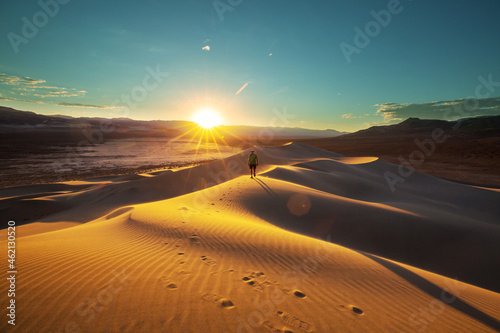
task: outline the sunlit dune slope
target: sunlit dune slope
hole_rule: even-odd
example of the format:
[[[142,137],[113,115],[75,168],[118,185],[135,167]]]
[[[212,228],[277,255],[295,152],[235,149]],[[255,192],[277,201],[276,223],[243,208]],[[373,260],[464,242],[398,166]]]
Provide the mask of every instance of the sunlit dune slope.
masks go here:
[[[7,328],[13,332],[419,332],[492,332],[500,330],[500,294],[473,285],[498,289],[495,255],[499,253],[498,192],[455,184],[416,172],[392,193],[383,176],[385,171],[397,172],[397,167],[374,158],[349,158],[304,145],[290,144],[284,147],[258,147],[260,176],[253,180],[247,175],[246,153],[193,168],[128,179],[96,179],[85,182],[5,189],[0,191],[3,216],[25,213],[29,221],[66,223],[86,222],[63,230],[44,232],[39,223],[18,227],[17,326]],[[5,332],[8,323],[1,321],[0,328]],[[455,278],[468,284],[439,275],[435,272]],[[8,288],[5,280],[0,287]]]

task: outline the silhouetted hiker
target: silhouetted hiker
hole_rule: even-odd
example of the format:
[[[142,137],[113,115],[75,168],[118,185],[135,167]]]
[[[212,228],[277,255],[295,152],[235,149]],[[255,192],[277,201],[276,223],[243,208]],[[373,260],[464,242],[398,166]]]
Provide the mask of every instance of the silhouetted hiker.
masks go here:
[[[256,168],[258,165],[258,158],[256,154],[254,152],[256,151],[252,150],[251,149],[248,159],[248,165],[250,169],[251,178],[254,178],[252,177],[256,176]],[[253,171],[253,176],[252,173],[252,169]]]

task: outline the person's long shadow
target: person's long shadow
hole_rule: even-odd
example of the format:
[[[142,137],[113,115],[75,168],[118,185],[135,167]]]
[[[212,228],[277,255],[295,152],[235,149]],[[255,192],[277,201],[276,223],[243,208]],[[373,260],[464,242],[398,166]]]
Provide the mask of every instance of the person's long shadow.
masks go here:
[[[277,197],[277,196],[273,190],[262,180],[255,177],[253,178],[269,195],[269,196],[273,197]]]
[[[374,261],[380,264],[395,273],[429,295],[455,309],[494,329],[500,332],[500,321],[481,311],[470,305],[458,297],[459,293],[458,291],[455,296],[449,290],[443,289],[422,277],[401,266],[384,259],[363,252],[357,251],[357,252]]]

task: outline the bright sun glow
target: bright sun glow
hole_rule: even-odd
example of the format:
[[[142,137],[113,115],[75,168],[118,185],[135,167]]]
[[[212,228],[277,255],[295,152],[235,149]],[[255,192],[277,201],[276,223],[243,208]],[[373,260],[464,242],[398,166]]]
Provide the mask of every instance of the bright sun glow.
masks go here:
[[[216,126],[220,125],[222,122],[222,120],[218,113],[211,109],[205,108],[207,109],[202,109],[197,112],[193,117],[192,120],[197,123],[202,127],[207,129]]]

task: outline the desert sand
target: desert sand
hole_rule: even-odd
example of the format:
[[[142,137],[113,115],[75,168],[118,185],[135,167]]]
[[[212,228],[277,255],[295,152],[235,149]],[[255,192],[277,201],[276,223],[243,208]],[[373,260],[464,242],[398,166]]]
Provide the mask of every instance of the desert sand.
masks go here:
[[[15,220],[17,240],[16,326],[8,325],[3,304],[1,332],[489,332],[500,331],[500,290],[498,260],[500,249],[500,192],[492,190],[454,183],[416,172],[391,191],[384,177],[386,171],[397,173],[397,166],[373,157],[347,157],[303,144],[292,143],[279,147],[256,147],[260,162],[257,179],[249,178],[246,162],[248,151],[223,159],[194,167],[153,173],[0,189],[0,214],[4,221]],[[6,253],[6,230],[1,230],[2,253]],[[2,279],[1,290],[8,290],[7,280]],[[2,260],[1,269],[7,271],[7,260]]]

